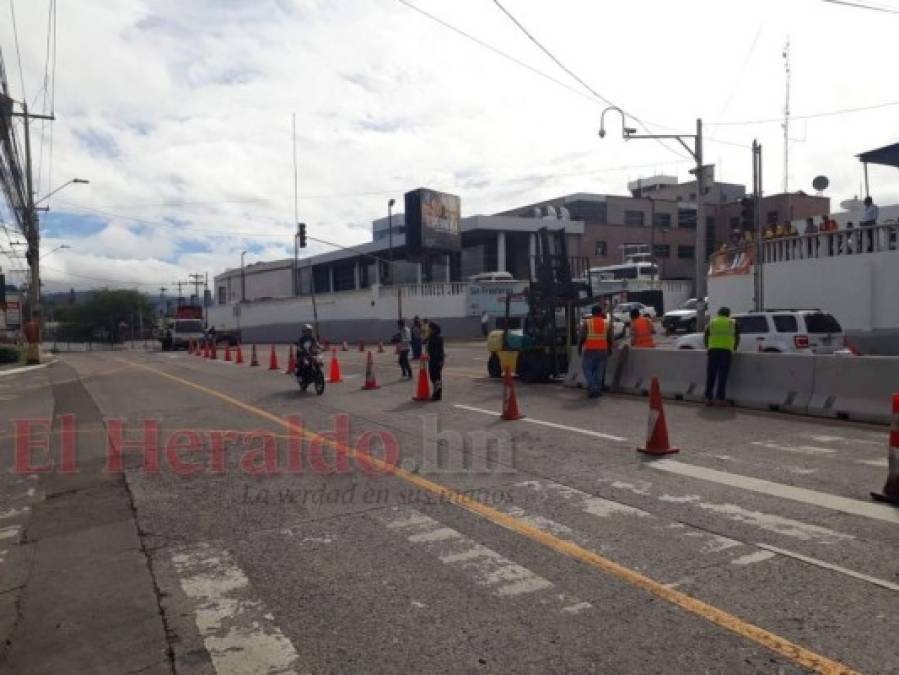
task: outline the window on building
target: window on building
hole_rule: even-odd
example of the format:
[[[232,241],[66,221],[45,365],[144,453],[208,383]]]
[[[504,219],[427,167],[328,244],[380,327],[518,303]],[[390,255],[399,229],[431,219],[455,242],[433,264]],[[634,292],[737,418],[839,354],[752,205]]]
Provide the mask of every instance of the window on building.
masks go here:
[[[221,286],[217,288],[218,298],[218,304],[227,304],[227,290],[225,286]]]
[[[630,226],[644,226],[644,211],[629,210],[624,211],[624,224]]]
[[[596,241],[594,245],[594,256],[599,257],[607,257],[607,241]]]
[[[572,220],[581,220],[587,222],[601,224],[607,224],[607,204],[603,202],[576,200],[575,201],[567,202],[563,205],[568,209]]]
[[[684,229],[696,229],[697,220],[696,209],[678,209],[678,227]]]
[[[655,213],[654,222],[655,227],[666,228],[670,228],[672,222],[671,213]]]
[[[656,244],[653,249],[653,256],[656,258],[669,258],[671,254],[671,246],[668,244]]]
[[[333,264],[334,291],[340,291],[355,290],[356,285],[355,272],[355,262],[342,262]]]
[[[313,275],[315,291],[317,293],[327,293],[331,291],[330,282],[330,268],[326,265],[320,265],[313,268],[314,272]]]
[[[778,210],[767,211],[766,218],[766,223],[769,225],[777,225],[778,221]]]
[[[695,256],[695,247],[686,245],[679,245],[677,250],[679,259],[693,259]]]

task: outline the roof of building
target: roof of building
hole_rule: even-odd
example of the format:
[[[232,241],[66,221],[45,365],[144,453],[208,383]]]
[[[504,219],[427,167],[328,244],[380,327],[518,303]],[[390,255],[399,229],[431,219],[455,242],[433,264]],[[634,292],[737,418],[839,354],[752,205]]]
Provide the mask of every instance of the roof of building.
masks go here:
[[[877,164],[895,167],[899,168],[899,142],[894,144],[885,146],[869,151],[857,155],[861,162],[871,164]]]

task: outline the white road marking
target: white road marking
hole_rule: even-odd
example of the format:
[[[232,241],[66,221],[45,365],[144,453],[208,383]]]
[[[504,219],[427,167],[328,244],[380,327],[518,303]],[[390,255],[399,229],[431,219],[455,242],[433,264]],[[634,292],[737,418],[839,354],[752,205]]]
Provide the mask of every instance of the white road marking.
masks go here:
[[[183,591],[195,604],[195,622],[218,675],[289,675],[299,673],[298,656],[290,640],[283,635],[262,603],[251,596],[247,577],[226,550],[204,542],[177,550],[172,557]]]
[[[564,425],[556,423],[532,418],[526,416],[519,421],[554,428],[600,438],[621,442],[628,442],[627,438],[612,435],[586,429]],[[502,414],[495,411],[459,404],[454,404],[455,408],[471,411],[498,417]]]
[[[20,526],[9,526],[11,527],[0,528],[0,541],[11,539],[17,537],[20,530]]]
[[[394,506],[390,511],[377,516],[390,530],[402,532],[409,542],[421,545],[446,565],[460,567],[473,576],[476,584],[490,588],[493,594],[500,597],[511,597],[539,592],[554,588],[553,583],[485,546],[467,537],[461,533],[414,509]],[[554,599],[563,604],[559,611],[574,612],[581,610],[584,603],[563,593],[554,595]]]
[[[825,448],[814,446],[795,446],[780,444],[770,441],[752,441],[752,445],[794,453],[809,455],[831,455],[837,452],[830,448]]]
[[[816,442],[824,443],[841,442],[858,443],[871,445],[884,446],[886,445],[886,441],[876,441],[864,439],[849,438],[840,436],[822,435],[810,435],[807,437]]]
[[[0,513],[0,520],[10,519],[30,511],[30,507],[26,506],[18,510],[14,508],[1,512]]]
[[[789,557],[860,580],[894,591],[899,591],[899,584],[887,581],[845,568],[841,566],[787,550],[761,543],[758,543],[757,546],[767,551]]]
[[[786,499],[862,517],[893,523],[899,523],[899,511],[891,506],[866,502],[799,487],[786,485],[743,475],[725,472],[688,464],[674,460],[660,459],[647,463],[652,468],[675,474],[713,482],[732,487]]]
[[[37,365],[28,366],[0,371],[0,377],[4,377],[45,368],[55,363],[55,358],[54,360]]]
[[[757,551],[731,560],[731,564],[741,566],[745,566],[773,558],[775,554],[768,551]]]
[[[539,481],[524,481],[516,484],[516,487],[527,487],[538,492],[555,493],[567,500],[578,499],[583,510],[588,513],[595,516],[605,518],[615,515],[624,514],[639,517],[652,517],[652,514],[641,509],[618,502],[601,498],[563,484]]]
[[[856,463],[866,465],[884,468],[888,467],[888,459],[875,459],[873,460],[856,460]]]

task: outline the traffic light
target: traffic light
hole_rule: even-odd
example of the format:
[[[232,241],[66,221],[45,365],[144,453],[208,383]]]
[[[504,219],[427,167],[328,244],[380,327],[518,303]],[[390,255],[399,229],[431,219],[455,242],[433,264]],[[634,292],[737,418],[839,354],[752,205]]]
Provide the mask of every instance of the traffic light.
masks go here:
[[[299,223],[298,226],[299,248],[304,248],[307,246],[306,223]]]
[[[751,197],[743,197],[740,202],[741,204],[741,229],[744,230],[755,231],[755,200]]]

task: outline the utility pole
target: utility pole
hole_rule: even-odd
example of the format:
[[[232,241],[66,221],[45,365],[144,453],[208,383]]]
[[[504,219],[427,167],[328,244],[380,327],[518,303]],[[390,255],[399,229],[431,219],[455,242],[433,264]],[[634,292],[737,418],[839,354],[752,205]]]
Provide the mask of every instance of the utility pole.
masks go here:
[[[697,186],[696,199],[696,215],[697,219],[695,245],[695,285],[697,300],[696,330],[701,332],[705,329],[707,284],[706,274],[707,270],[706,239],[707,226],[705,217],[704,198],[705,187],[703,157],[702,130],[702,118],[696,119],[696,134],[637,134],[637,129],[627,126],[625,112],[616,106],[609,106],[602,111],[599,137],[604,138],[606,133],[604,125],[605,114],[610,111],[618,112],[622,118],[622,135],[625,140],[638,139],[672,139],[678,141],[695,160],[696,166],[691,172],[695,174]],[[693,139],[693,149],[688,146],[684,139]]]
[[[200,303],[200,287],[204,280],[204,274],[194,273],[189,274],[190,283],[194,285],[195,296]]]
[[[753,163],[753,184],[755,244],[754,279],[754,309],[761,312],[764,308],[764,275],[762,253],[761,199],[762,195],[762,149],[758,141],[754,140],[752,145]]]
[[[178,287],[177,305],[180,306],[184,304],[183,292],[182,289],[185,282],[181,281],[177,281],[176,284]]]

